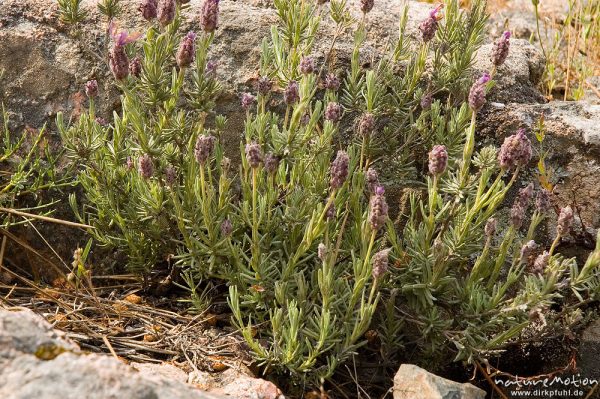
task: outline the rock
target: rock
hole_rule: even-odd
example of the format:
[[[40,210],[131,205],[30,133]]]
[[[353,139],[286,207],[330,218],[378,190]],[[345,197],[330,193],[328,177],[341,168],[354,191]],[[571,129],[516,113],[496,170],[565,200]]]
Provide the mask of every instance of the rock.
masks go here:
[[[581,102],[565,102],[556,101],[546,104],[510,104],[500,107],[491,103],[485,110],[478,128],[479,134],[485,136],[498,143],[521,127],[526,128],[537,153],[539,146],[532,132],[540,117],[544,116],[546,131],[546,137],[544,141],[544,148],[548,153],[546,164],[551,173],[550,179],[554,186],[555,204],[557,209],[569,205],[576,209],[576,224],[572,232],[573,238],[580,243],[589,244],[593,241],[600,226],[600,187],[597,183],[600,175],[600,118],[600,106]],[[554,237],[556,217],[552,216],[548,219],[548,234]],[[536,155],[530,167],[535,168]],[[534,173],[528,179],[537,180]]]
[[[254,399],[257,397],[261,399],[281,399],[285,397],[276,385],[269,381],[258,378],[254,378],[249,370],[242,367],[237,369],[230,368],[220,373],[213,373],[197,371],[190,373],[188,382],[194,384],[207,391],[226,395],[240,399]]]
[[[485,399],[486,392],[468,383],[459,383],[448,380],[432,374],[417,366],[409,364],[402,364],[399,369],[394,378],[393,395],[393,399],[413,399],[417,398],[438,399]]]
[[[587,86],[584,96],[582,100],[592,104],[600,104],[600,76],[594,76],[589,78],[588,78],[586,82]]]
[[[172,381],[176,381],[186,383],[188,379],[188,374],[181,369],[171,364],[165,363],[158,364],[150,363],[139,363],[135,362],[130,364],[130,366],[139,371],[141,375],[147,375],[149,376],[158,375]]]
[[[584,330],[582,335],[578,353],[579,357],[577,363],[579,371],[580,369],[582,377],[600,379],[600,362],[597,360],[600,359],[600,320],[596,320]]]
[[[7,399],[53,398],[70,399],[107,399],[111,398],[146,399],[216,399],[221,397],[211,393],[207,393],[178,381],[157,374],[141,373],[107,355],[83,354],[74,343],[64,338],[62,334],[53,330],[47,322],[29,310],[12,311],[0,309],[0,397]]]
[[[2,367],[3,363],[23,353],[34,355],[40,354],[41,350],[60,352],[71,351],[79,351],[78,346],[70,340],[66,339],[63,333],[53,330],[47,322],[30,311],[26,310],[8,311],[0,310],[0,371],[6,368]]]
[[[545,60],[541,52],[527,41],[522,39],[511,39],[509,55],[504,63],[498,69],[494,79],[496,84],[488,96],[488,101],[504,103],[535,103],[546,102],[544,97],[537,88],[545,68]],[[474,69],[478,71],[477,76],[492,70],[492,64],[490,59],[493,43],[482,45],[475,57]]]

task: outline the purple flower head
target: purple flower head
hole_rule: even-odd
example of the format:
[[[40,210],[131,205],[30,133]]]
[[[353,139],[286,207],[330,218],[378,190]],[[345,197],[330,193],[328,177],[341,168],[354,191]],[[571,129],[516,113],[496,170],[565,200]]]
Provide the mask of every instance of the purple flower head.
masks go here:
[[[524,129],[519,129],[516,134],[505,138],[498,155],[499,164],[502,169],[509,170],[519,167],[523,167],[527,165],[531,159],[532,153],[531,142],[527,136]]]
[[[142,35],[138,33],[131,34],[131,35],[124,31],[117,33],[114,23],[112,21],[109,25],[109,34],[113,37],[114,45],[109,54],[109,66],[113,74],[117,80],[123,80],[129,75],[129,60],[125,51],[125,45],[129,43],[133,42],[139,38]]]
[[[132,170],[134,166],[134,164],[133,160],[129,155],[126,160],[126,166],[128,170]]]
[[[258,92],[263,95],[266,95],[271,91],[273,83],[269,77],[267,76],[262,76],[258,79],[257,86]]]
[[[221,234],[224,237],[228,237],[232,234],[233,228],[232,222],[228,219],[224,219],[220,226]]]
[[[561,209],[558,219],[557,224],[557,232],[561,237],[569,233],[574,219],[574,214],[572,208],[568,206]]]
[[[336,122],[340,120],[342,115],[342,108],[340,104],[335,102],[329,102],[326,107],[324,117],[325,115],[325,119],[334,122]]]
[[[253,104],[255,103],[256,99],[252,94],[248,93],[243,93],[241,99],[241,104],[242,108],[246,111],[248,111]]]
[[[429,154],[429,163],[428,165],[429,169],[429,173],[434,176],[438,176],[444,173],[446,169],[448,160],[448,154],[445,145],[435,145]]]
[[[438,21],[440,18],[437,14],[442,7],[442,4],[431,11],[428,17],[420,23],[419,28],[424,42],[428,42],[434,38],[438,27]]]
[[[518,198],[514,202],[510,212],[510,216],[511,222],[516,231],[522,227],[525,216],[526,209]]]
[[[197,36],[195,32],[190,31],[186,35],[181,41],[176,55],[176,60],[179,67],[183,68],[191,65],[194,60],[195,56],[195,41]]]
[[[299,99],[299,86],[297,82],[292,80],[293,81],[290,81],[285,89],[284,94],[284,102],[288,105],[290,105],[295,103],[300,100]]]
[[[299,67],[300,72],[303,74],[309,74],[313,73],[315,69],[315,65],[314,60],[310,57],[303,57],[300,62]]]
[[[153,174],[154,169],[153,164],[151,157],[147,154],[144,154],[139,158],[138,163],[138,171],[141,176],[145,179],[149,179]]]
[[[166,184],[170,187],[174,186],[177,180],[177,172],[174,166],[172,165],[168,165],[165,170],[165,180]]]
[[[98,83],[95,79],[93,80],[88,80],[85,84],[85,93],[89,98],[93,98],[97,96],[98,94]]]
[[[267,153],[264,158],[264,165],[265,169],[268,174],[272,174],[276,173],[276,172],[279,167],[280,160],[279,156],[275,155],[272,153]]]
[[[157,18],[161,25],[165,26],[171,23],[174,19],[176,11],[176,4],[175,0],[158,0],[157,13]]]
[[[431,107],[433,100],[433,98],[430,92],[427,92],[422,96],[420,104],[422,109],[425,110],[429,110]]]
[[[219,0],[205,0],[202,6],[201,11],[200,21],[202,28],[205,32],[210,33],[214,32],[218,27],[219,5]]]
[[[326,75],[324,83],[324,87],[329,90],[336,91],[339,89],[340,85],[340,81],[338,77],[333,73],[330,73]]]
[[[342,150],[338,150],[336,157],[331,164],[330,169],[330,187],[333,189],[337,189],[341,187],[344,183],[347,178],[348,174],[349,162],[349,157],[347,153]]]
[[[533,269],[532,271],[537,274],[542,274],[549,264],[550,256],[549,252],[545,251],[543,253],[537,256],[534,262]]]
[[[374,254],[372,258],[372,275],[375,280],[381,277],[387,272],[388,268],[389,258],[389,254],[392,248],[388,248],[380,251]]]
[[[376,190],[380,185],[379,184],[379,180],[378,173],[375,169],[370,167],[367,171],[366,174],[366,184],[368,189],[370,193],[374,194]]]
[[[487,238],[491,238],[495,233],[497,228],[497,222],[495,218],[492,218],[488,219],[484,228],[484,232]]]
[[[482,108],[486,101],[485,94],[486,96],[486,85],[491,79],[489,73],[484,73],[472,86],[469,93],[468,99],[469,105],[473,111],[477,111]]]
[[[382,227],[384,226],[387,220],[388,216],[388,206],[385,197],[385,190],[382,185],[376,188],[374,195],[372,195],[370,200],[369,215],[369,222],[371,227],[374,231],[378,231]]]
[[[335,218],[336,214],[336,208],[334,203],[332,202],[328,207],[326,211],[326,218],[327,220],[331,220]]]
[[[361,5],[361,11],[366,14],[367,13],[371,11],[374,5],[374,0],[362,0],[360,1]]]
[[[526,211],[529,206],[531,200],[533,196],[533,189],[534,191],[533,183],[529,183],[526,187],[519,190],[518,196],[516,200],[522,208],[523,207]]]
[[[251,168],[255,169],[259,167],[260,164],[263,160],[263,155],[262,150],[260,145],[256,143],[250,143],[246,144],[245,151],[247,160]]]
[[[521,261],[525,261],[537,250],[538,246],[538,244],[533,240],[531,240],[522,246],[520,256],[521,254]]]
[[[131,75],[135,77],[139,77],[142,71],[142,63],[140,58],[139,57],[135,57],[134,59],[130,61],[129,66],[129,71]]]
[[[89,98],[93,98],[97,96],[98,94],[98,84],[96,80],[90,80],[85,83],[85,92],[88,97]]]
[[[496,40],[493,46],[491,56],[491,60],[493,64],[497,67],[504,63],[509,53],[510,42],[509,40],[511,35],[509,31],[505,31],[500,38]]]
[[[157,17],[157,0],[142,0],[142,1],[139,7],[139,11],[141,12],[144,19],[148,21],[150,21]]]
[[[213,153],[216,140],[215,136],[207,135],[200,135],[197,139],[195,146],[195,150],[194,152],[197,162],[203,165]]]
[[[535,201],[535,206],[537,211],[541,214],[545,214],[551,209],[552,205],[551,204],[550,193],[548,190],[542,188],[542,189],[538,190]]]
[[[129,60],[126,54],[124,47],[116,44],[115,45],[112,50],[109,54],[109,66],[116,80],[122,80],[126,78],[129,74]]]
[[[375,120],[373,114],[369,113],[364,113],[361,117],[358,122],[358,131],[361,136],[365,137],[369,137],[373,133],[375,126]]]

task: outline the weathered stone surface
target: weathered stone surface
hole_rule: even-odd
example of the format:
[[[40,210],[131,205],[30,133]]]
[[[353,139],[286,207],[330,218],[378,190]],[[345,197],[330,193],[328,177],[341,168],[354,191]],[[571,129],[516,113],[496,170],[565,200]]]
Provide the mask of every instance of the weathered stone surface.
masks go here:
[[[466,383],[462,384],[445,379],[430,373],[414,365],[408,364],[402,364],[399,369],[394,378],[393,399],[413,399],[417,398],[438,399],[485,399],[486,392],[470,384]]]
[[[579,242],[593,240],[600,225],[600,187],[597,180],[600,175],[600,112],[600,106],[581,102],[564,102],[556,101],[545,104],[491,104],[487,107],[478,127],[480,135],[490,137],[495,143],[501,143],[504,138],[522,127],[532,132],[540,117],[544,116],[546,131],[544,149],[549,151],[546,163],[551,172],[551,180],[554,184],[555,204],[557,208],[570,205],[576,209],[576,224],[571,235]],[[555,233],[555,219],[553,215],[548,221],[548,229],[551,236]],[[535,138],[531,137],[532,143],[537,146]],[[531,179],[536,180],[532,174]]]
[[[581,342],[579,348],[578,368],[582,371],[582,376],[590,378],[600,379],[600,320],[596,320],[585,329],[581,337]]]
[[[76,32],[71,33],[58,21],[56,0],[5,0],[0,3],[0,69],[4,69],[6,74],[0,86],[8,109],[13,111],[15,126],[29,125],[37,127],[48,121],[52,123],[58,110],[68,113],[86,104],[81,86],[89,79],[96,78],[100,85],[100,97],[98,101],[101,115],[108,116],[119,106],[118,93],[113,87],[113,81],[106,64],[106,20],[97,10],[96,1],[84,0],[83,7],[88,13],[86,20]],[[239,138],[242,130],[243,115],[239,114],[239,97],[242,92],[252,90],[257,74],[261,41],[270,35],[270,25],[276,21],[275,9],[255,0],[220,2],[220,23],[209,56],[218,63],[218,78],[223,82],[224,92],[218,102],[218,111],[229,116],[228,134]],[[403,9],[402,2],[391,0],[380,0],[367,16],[369,33],[361,54],[366,66],[398,33],[398,22]],[[505,86],[514,98],[521,90],[516,86],[525,84],[528,98],[534,96],[531,89],[536,83],[539,58],[530,47],[516,43],[507,63],[516,62],[507,75],[516,71],[514,79],[510,78],[495,91],[502,92]],[[138,0],[122,0],[120,4],[123,11],[116,23],[120,28],[132,31],[142,30],[145,25],[137,9],[139,4]],[[334,30],[332,21],[325,15],[319,31],[313,56],[320,62],[324,59],[333,38]],[[339,37],[335,47],[335,70],[341,69],[348,65],[354,42],[350,31]],[[418,25],[427,15],[433,5],[410,1],[409,6],[407,33],[413,37],[417,35]],[[198,11],[202,0],[192,0],[184,14],[184,25],[181,30],[199,30]],[[350,0],[347,5],[356,18],[362,17],[358,0]],[[326,15],[328,8],[326,4],[322,9]],[[236,140],[234,151],[238,152]]]
[[[81,353],[76,345],[51,328],[49,324],[29,310],[20,310],[16,311],[0,310],[0,397],[7,399],[56,398],[67,399],[107,399],[111,398],[146,399],[216,399],[221,396],[205,392],[170,378],[166,378],[158,374],[141,373],[109,356]]]
[[[511,39],[509,55],[503,65],[498,68],[495,78],[496,84],[487,97],[489,101],[507,103],[511,102],[520,103],[536,103],[545,102],[544,98],[537,88],[544,72],[545,60],[539,50],[524,39]],[[490,58],[493,44],[489,43],[482,46],[477,53],[474,68],[480,73],[493,70]]]
[[[188,374],[181,369],[171,364],[165,363],[158,364],[154,363],[136,363],[130,363],[130,366],[139,371],[143,375],[158,375],[172,381],[176,381],[186,383],[188,379]]]
[[[62,333],[52,329],[49,324],[42,319],[36,316],[30,311],[25,310],[9,311],[0,310],[0,370],[4,369],[3,363],[23,353],[34,355],[41,348],[61,348],[62,351],[78,351],[79,349],[77,345],[64,337]]]
[[[257,397],[264,399],[283,399],[284,397],[282,393],[276,385],[269,381],[258,378],[252,377],[252,372],[243,366],[231,368],[219,373],[213,373],[198,371],[190,372],[188,382],[197,386],[206,391],[218,394],[222,394],[241,399],[253,399]]]

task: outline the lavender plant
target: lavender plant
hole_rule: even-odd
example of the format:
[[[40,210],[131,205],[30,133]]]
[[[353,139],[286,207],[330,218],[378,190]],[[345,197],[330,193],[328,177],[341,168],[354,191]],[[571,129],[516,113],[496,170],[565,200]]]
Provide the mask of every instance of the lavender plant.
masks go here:
[[[181,191],[175,198],[178,211],[177,220],[191,220],[180,224],[187,252],[181,256],[182,261],[197,270],[209,270],[230,281],[229,303],[236,323],[250,347],[266,370],[273,370],[313,384],[330,377],[338,364],[342,363],[364,343],[363,335],[369,325],[378,300],[377,281],[384,275],[388,254],[380,247],[381,232],[385,230],[388,213],[383,187],[379,186],[372,192],[367,187],[365,164],[361,164],[360,147],[354,145],[335,151],[335,141],[344,109],[338,101],[337,84],[330,83],[322,102],[318,97],[318,67],[310,55],[318,20],[315,15],[316,7],[301,1],[275,1],[281,23],[271,29],[271,43],[264,46],[256,97],[246,93],[240,101],[247,112],[244,137],[241,147],[240,194],[234,201],[228,191],[232,179],[221,158],[209,156],[219,152],[219,144],[209,136],[201,136],[196,144],[197,172],[183,178],[194,179],[199,173],[201,183],[195,196],[188,196]],[[277,94],[271,90],[275,86],[285,87],[282,98],[285,110],[282,116],[268,107]],[[348,21],[341,17],[338,27]],[[189,186],[193,181],[187,180],[182,186]],[[190,217],[202,213],[203,219]]]
[[[74,123],[67,125],[59,113],[57,123],[65,144],[67,156],[81,165],[78,178],[87,198],[80,209],[73,196],[72,203],[79,218],[96,227],[90,232],[98,243],[120,250],[127,254],[129,269],[147,274],[158,266],[168,264],[180,247],[178,223],[173,217],[175,210],[172,199],[174,188],[180,184],[184,172],[194,173],[194,157],[189,154],[198,136],[210,132],[218,135],[223,126],[223,119],[217,118],[213,130],[204,129],[204,124],[219,88],[214,76],[207,72],[207,49],[213,39],[213,33],[204,32],[197,36],[194,32],[184,33],[179,32],[180,21],[179,6],[174,10],[173,21],[163,26],[169,15],[163,15],[162,23],[157,18],[144,36],[119,32],[112,25],[111,32],[112,41],[109,57],[109,65],[117,84],[122,91],[122,116],[115,115],[112,123],[106,124],[95,116],[95,90],[87,91],[89,98],[89,110]],[[141,11],[147,16],[151,16],[145,8]],[[182,99],[187,100],[184,107],[180,106]],[[163,14],[172,12],[165,7]],[[185,75],[191,79],[186,84]],[[139,54],[130,59],[131,53]]]
[[[368,14],[377,4],[361,1],[362,19],[354,21],[344,0],[332,0],[329,15],[318,11],[324,5],[297,0],[275,0],[278,22],[263,42],[259,74],[253,93],[243,93],[239,102],[246,113],[238,170],[224,154],[222,133],[227,120],[213,111],[219,85],[208,51],[219,22],[219,1],[205,0],[200,10],[201,32],[181,32],[181,4],[166,0],[156,3],[144,0],[140,12],[153,23],[144,36],[113,32],[109,66],[122,95],[122,111],[107,125],[95,115],[97,84],[86,85],[90,108],[75,123],[65,124],[60,114],[57,121],[68,156],[80,166],[78,177],[86,196],[80,205],[72,198],[78,218],[96,228],[90,232],[97,242],[125,252],[131,269],[145,274],[176,261],[195,302],[205,304],[205,296],[196,292],[199,278],[223,279],[229,286],[229,300],[234,322],[264,369],[291,376],[294,382],[321,383],[364,344],[368,327],[380,330],[383,354],[394,359],[403,345],[411,343],[429,358],[474,361],[493,356],[530,327],[529,312],[558,304],[574,307],[598,296],[597,252],[580,271],[574,261],[555,253],[562,236],[567,235],[573,214],[566,209],[561,213],[559,235],[547,251],[533,242],[538,224],[549,215],[548,192],[538,192],[534,215],[528,219],[534,188],[529,186],[519,192],[506,224],[499,210],[533,156],[528,131],[522,130],[507,138],[500,149],[476,146],[477,117],[496,70],[474,80],[469,70],[485,24],[484,1],[474,1],[470,10],[461,10],[457,0],[447,0],[444,7],[435,7],[420,25],[420,38],[408,39],[406,9],[400,22],[400,36],[383,56],[366,69],[359,64],[360,49],[367,37]],[[355,45],[349,70],[339,73],[331,50],[320,66],[313,53],[322,16],[332,18],[335,35],[327,47],[333,49],[339,37],[353,28]],[[395,224],[390,219],[384,187],[393,185],[411,193]],[[500,66],[509,48],[509,35],[504,35],[492,55]],[[554,324],[570,324],[564,315],[555,317]]]

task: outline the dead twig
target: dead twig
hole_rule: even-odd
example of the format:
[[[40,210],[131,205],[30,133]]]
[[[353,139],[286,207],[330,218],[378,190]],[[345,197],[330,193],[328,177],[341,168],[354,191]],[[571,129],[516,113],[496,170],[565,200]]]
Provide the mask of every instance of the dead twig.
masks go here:
[[[8,208],[0,207],[0,212],[3,212],[11,214],[28,218],[36,219],[48,222],[65,225],[66,226],[73,227],[90,229],[94,229],[96,227],[88,225],[64,220],[50,217],[23,212],[13,209]]]
[[[487,381],[494,390],[499,394],[502,399],[508,399],[508,398],[496,384],[495,384],[486,371],[481,365],[478,361],[475,361],[476,366]]]

